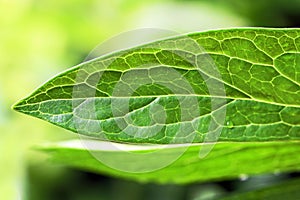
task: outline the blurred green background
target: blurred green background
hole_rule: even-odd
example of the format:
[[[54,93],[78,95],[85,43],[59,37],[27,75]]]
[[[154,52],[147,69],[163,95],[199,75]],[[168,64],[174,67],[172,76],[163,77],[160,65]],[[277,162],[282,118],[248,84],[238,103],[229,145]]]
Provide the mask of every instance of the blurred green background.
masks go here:
[[[11,105],[20,99],[29,94],[37,87],[51,77],[60,72],[83,61],[90,51],[100,43],[121,32],[139,28],[157,28],[173,30],[180,33],[230,27],[251,26],[280,27],[300,27],[300,0],[226,0],[198,0],[155,0],[149,1],[127,0],[66,0],[62,1],[48,0],[0,0],[0,120],[0,199],[24,199],[35,200],[70,199],[74,200],[91,199],[131,199],[209,199],[214,196],[235,191],[250,190],[254,182],[267,184],[278,179],[284,179],[293,175],[288,175],[259,177],[244,181],[236,180],[218,183],[194,184],[186,186],[141,184],[78,171],[60,166],[54,166],[44,161],[45,156],[32,150],[32,146],[46,142],[76,138],[76,135],[62,129],[33,118],[19,114],[11,110]]]

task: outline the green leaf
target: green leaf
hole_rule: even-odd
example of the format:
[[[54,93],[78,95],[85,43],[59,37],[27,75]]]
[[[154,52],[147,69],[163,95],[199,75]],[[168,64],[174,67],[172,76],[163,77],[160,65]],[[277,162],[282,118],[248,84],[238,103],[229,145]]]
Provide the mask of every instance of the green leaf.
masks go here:
[[[63,164],[92,172],[110,175],[116,177],[129,179],[144,182],[171,183],[182,184],[194,182],[204,182],[230,179],[266,173],[281,173],[300,170],[300,165],[299,152],[300,154],[299,142],[287,142],[283,141],[277,142],[235,142],[217,143],[212,150],[204,159],[200,159],[198,155],[203,144],[195,144],[188,147],[189,148],[175,146],[166,148],[162,148],[155,146],[149,146],[146,148],[142,146],[129,145],[126,151],[119,146],[123,144],[106,144],[100,141],[76,140],[54,143],[38,147],[50,155],[50,160],[55,163]],[[162,167],[160,170],[150,171],[160,165],[164,160],[177,156],[178,158],[167,166]],[[186,150],[183,156],[178,156],[178,152]],[[158,154],[154,154],[153,149],[157,149]],[[140,169],[146,169],[143,173]],[[112,146],[117,148],[107,148]]]
[[[39,118],[77,133],[82,136],[92,136],[93,138],[121,143],[131,143],[131,145],[108,143],[81,138],[82,146],[77,143],[52,145],[43,148],[46,152],[51,152],[52,158],[58,162],[88,170],[146,182],[173,183],[184,183],[235,178],[245,174],[250,175],[271,172],[299,171],[300,104],[300,29],[283,29],[243,28],[194,33],[154,42],[130,49],[109,54],[81,64],[51,79],[32,94],[14,106],[15,110]],[[158,147],[151,144],[164,144]]]
[[[51,79],[29,96],[15,105],[14,109],[18,111],[44,120],[74,132],[100,139],[118,142],[143,143],[178,143],[228,141],[265,141],[300,140],[300,29],[284,29],[242,28],[195,33],[166,39],[137,47],[103,56],[81,64]]]
[[[298,199],[300,195],[300,190],[299,192],[300,184],[300,179],[298,178],[299,179],[294,179],[278,184],[268,187],[257,190],[252,191],[238,194],[234,194],[229,196],[225,198],[220,198],[218,199],[225,200],[241,200],[239,199],[248,200],[254,200],[258,199],[271,200],[292,199]]]

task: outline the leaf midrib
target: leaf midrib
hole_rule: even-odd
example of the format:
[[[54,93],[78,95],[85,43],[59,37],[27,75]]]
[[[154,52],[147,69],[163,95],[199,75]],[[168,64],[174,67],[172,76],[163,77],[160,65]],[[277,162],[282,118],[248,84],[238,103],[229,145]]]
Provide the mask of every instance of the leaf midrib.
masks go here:
[[[75,97],[71,99],[61,99],[63,98],[55,99],[51,99],[38,102],[34,103],[28,103],[21,105],[16,104],[13,108],[17,110],[20,108],[30,106],[36,105],[48,102],[57,101],[67,101],[80,100],[97,99],[101,99],[101,98],[105,99],[110,98],[110,99],[117,98],[115,99],[121,98],[119,99],[125,98],[123,99],[130,98],[151,98],[170,97],[198,97],[213,98],[228,99],[233,100],[250,101],[255,102],[262,103],[279,106],[287,107],[300,108],[300,105],[289,104],[285,104],[274,102],[270,102],[263,100],[256,99],[242,98],[238,98],[226,96],[220,96],[191,94],[170,94],[166,95],[160,95],[154,96],[156,95],[136,96],[120,96],[100,97]]]

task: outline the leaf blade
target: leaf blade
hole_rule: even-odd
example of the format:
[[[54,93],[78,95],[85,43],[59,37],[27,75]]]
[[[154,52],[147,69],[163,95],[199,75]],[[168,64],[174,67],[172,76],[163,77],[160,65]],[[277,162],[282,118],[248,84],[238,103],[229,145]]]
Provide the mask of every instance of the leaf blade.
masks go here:
[[[178,143],[203,142],[206,136],[212,132],[209,126],[210,122],[222,129],[220,137],[214,139],[221,141],[244,141],[299,140],[300,136],[300,86],[298,74],[300,67],[298,56],[300,29],[230,29],[191,34],[156,42],[146,45],[108,55],[82,64],[55,77],[40,88],[33,94],[16,105],[13,109],[45,120],[69,130],[98,138],[119,142],[148,143]],[[150,78],[160,84],[150,84],[123,92],[123,85],[115,92],[121,79],[125,77],[127,72],[137,79],[131,82],[135,88],[134,82],[149,82]],[[162,123],[151,124],[153,119],[149,117],[153,104],[144,104],[151,101],[155,102],[154,106],[161,105],[166,113]],[[192,122],[196,118],[195,129],[192,139],[188,139],[190,132],[181,136],[175,133],[187,121]],[[213,84],[224,84],[225,95],[216,88],[211,89],[206,85],[211,79]],[[183,79],[177,82],[161,76],[161,74],[176,76],[171,74],[175,70]],[[227,113],[224,123],[213,122],[214,115],[218,115],[223,112]],[[183,116],[181,101],[192,106],[195,101],[199,107],[184,107],[188,114]],[[142,133],[134,126],[145,127],[153,126],[154,128]],[[216,65],[221,76],[216,75],[212,65]],[[122,104],[129,104],[128,112],[124,112]],[[195,50],[194,43],[204,48]],[[289,47],[285,45],[286,41],[295,44]],[[152,131],[156,129],[156,135],[150,135]],[[123,110],[120,114],[112,110]],[[74,110],[83,110],[78,112],[74,116]],[[125,123],[133,126],[121,126]],[[176,89],[168,91],[168,87]]]
[[[176,153],[185,146],[169,148],[164,145],[159,147],[160,160],[155,157],[149,157],[149,159],[137,159],[139,154],[145,154],[152,152],[150,147],[144,147],[144,149],[128,149],[128,151],[103,149],[104,144],[99,141],[91,147],[102,147],[99,149],[91,149],[86,141],[70,141],[67,146],[65,142],[59,143],[54,143],[37,147],[42,151],[50,155],[50,161],[56,163],[67,165],[87,171],[143,182],[153,182],[162,184],[169,183],[183,184],[197,182],[203,182],[234,179],[245,175],[249,176],[267,173],[284,173],[299,170],[300,162],[298,158],[299,152],[299,142],[257,142],[253,143],[247,142],[227,142],[217,143],[211,152],[203,159],[199,159],[199,151],[203,144],[197,144],[189,146],[185,153],[169,165],[159,170],[149,172],[137,173],[142,168],[146,166],[153,166],[157,163],[161,163],[163,158]],[[121,169],[129,169],[128,171],[120,170]],[[118,144],[110,144],[117,147]],[[130,151],[134,156],[128,154]]]

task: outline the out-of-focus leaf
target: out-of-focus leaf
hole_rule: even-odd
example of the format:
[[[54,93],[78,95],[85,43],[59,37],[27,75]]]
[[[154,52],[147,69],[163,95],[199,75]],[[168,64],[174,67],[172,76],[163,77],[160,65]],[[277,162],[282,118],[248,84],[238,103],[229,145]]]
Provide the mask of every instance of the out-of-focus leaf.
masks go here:
[[[220,198],[218,199],[227,200],[241,200],[239,199],[248,200],[255,200],[259,199],[270,200],[294,199],[298,199],[300,195],[300,189],[299,191],[300,185],[300,179],[294,179],[287,181],[286,181],[280,184],[277,184],[273,186],[253,191],[244,193],[236,194],[231,195],[225,198]]]
[[[58,163],[98,173],[144,182],[169,183],[176,183],[181,184],[195,182],[202,182],[231,179],[243,176],[266,173],[273,173],[295,171],[300,169],[300,161],[298,158],[300,151],[299,142],[257,142],[253,143],[245,142],[224,142],[216,144],[212,151],[203,159],[199,159],[199,151],[202,145],[198,144],[191,145],[182,156],[178,157],[173,163],[158,170],[150,172],[138,173],[131,173],[147,167],[149,168],[159,166],[162,161],[178,154],[184,147],[170,147],[162,149],[154,146],[141,146],[131,145],[127,146],[128,151],[120,151],[122,144],[112,144],[108,145],[106,142],[96,141],[75,140],[59,143],[49,144],[38,148],[49,154],[51,159],[54,163]],[[151,156],[155,148],[159,149],[159,155]],[[112,150],[104,148],[112,145],[120,150]],[[122,168],[132,172],[119,171]],[[146,159],[140,159],[146,155]],[[93,143],[93,145],[88,145],[89,142]]]

